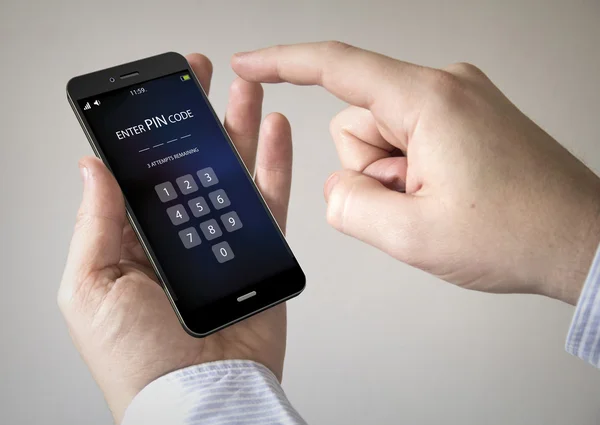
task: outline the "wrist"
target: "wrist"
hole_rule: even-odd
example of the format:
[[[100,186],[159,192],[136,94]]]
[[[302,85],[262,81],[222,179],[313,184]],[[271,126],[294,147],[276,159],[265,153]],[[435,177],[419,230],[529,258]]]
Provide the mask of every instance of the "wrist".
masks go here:
[[[545,295],[573,305],[577,304],[582,289],[600,243],[600,186],[598,182],[598,178],[594,176],[595,183],[585,199],[581,199],[576,203],[572,203],[572,211],[561,225],[561,229],[556,231],[550,246],[553,254],[548,257],[547,269],[540,293]]]

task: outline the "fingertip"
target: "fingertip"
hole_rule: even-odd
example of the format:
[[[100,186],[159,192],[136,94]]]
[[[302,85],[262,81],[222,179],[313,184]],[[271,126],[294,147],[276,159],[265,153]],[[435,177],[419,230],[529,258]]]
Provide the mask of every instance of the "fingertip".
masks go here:
[[[262,131],[264,131],[268,137],[273,134],[290,136],[291,139],[291,126],[289,121],[286,116],[282,114],[277,112],[273,112],[268,114],[263,121],[263,126]]]
[[[324,187],[324,197],[326,202],[330,201],[329,200],[329,197],[333,189],[339,180],[340,178],[339,174],[336,172],[330,175],[326,181]]]
[[[187,60],[190,65],[195,68],[200,68],[204,70],[209,74],[212,75],[213,69],[213,65],[209,58],[203,54],[197,53],[191,53],[185,56]]]
[[[199,53],[192,53],[185,56],[187,60],[201,84],[205,91],[208,93],[210,89],[210,85],[213,71],[213,66],[211,61],[205,56]]]
[[[107,215],[119,217],[124,206],[124,202],[120,188],[114,177],[101,160],[95,157],[87,156],[80,159],[79,165],[84,181],[84,194],[81,208],[86,211],[101,208],[110,211]]]
[[[262,167],[270,163],[269,168],[276,168],[284,170],[291,170],[293,159],[293,152],[291,126],[289,122],[285,116],[279,113],[270,113],[264,119],[260,130],[259,157],[258,161]]]
[[[85,180],[97,177],[101,173],[107,171],[106,167],[101,160],[96,157],[90,156],[85,156],[80,159],[78,163],[79,168]]]
[[[247,101],[248,99],[262,103],[264,95],[264,91],[260,83],[246,81],[238,76],[231,85],[230,90],[230,101],[238,102],[243,101]]]

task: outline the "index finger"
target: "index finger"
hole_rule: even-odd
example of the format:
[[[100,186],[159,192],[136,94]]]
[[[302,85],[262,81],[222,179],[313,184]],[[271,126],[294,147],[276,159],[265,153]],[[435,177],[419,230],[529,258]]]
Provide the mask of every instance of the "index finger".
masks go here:
[[[398,60],[376,53],[338,42],[311,43],[271,47],[255,51],[235,54],[232,60],[232,67],[239,76],[248,81],[271,83],[287,82],[300,85],[320,85],[339,98],[353,105],[369,109],[377,99],[385,99],[382,95],[394,87],[407,94],[412,91],[422,72],[425,68]]]

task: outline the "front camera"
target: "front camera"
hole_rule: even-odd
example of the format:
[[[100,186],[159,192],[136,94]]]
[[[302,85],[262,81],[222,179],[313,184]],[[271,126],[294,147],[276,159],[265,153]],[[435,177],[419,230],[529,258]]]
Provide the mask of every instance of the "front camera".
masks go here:
[[[113,83],[115,82],[115,78],[114,77],[110,77],[109,80],[112,84]]]

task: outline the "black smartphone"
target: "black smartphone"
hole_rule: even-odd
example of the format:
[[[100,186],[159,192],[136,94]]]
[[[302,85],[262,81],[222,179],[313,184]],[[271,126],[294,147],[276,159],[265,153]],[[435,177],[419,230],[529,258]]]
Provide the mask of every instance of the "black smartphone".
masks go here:
[[[67,83],[67,97],[96,155],[101,158],[115,177],[124,195],[129,219],[184,329],[193,336],[202,337],[298,295],[305,287],[305,276],[282,233],[185,58],[176,52],[159,55],[73,78]]]

